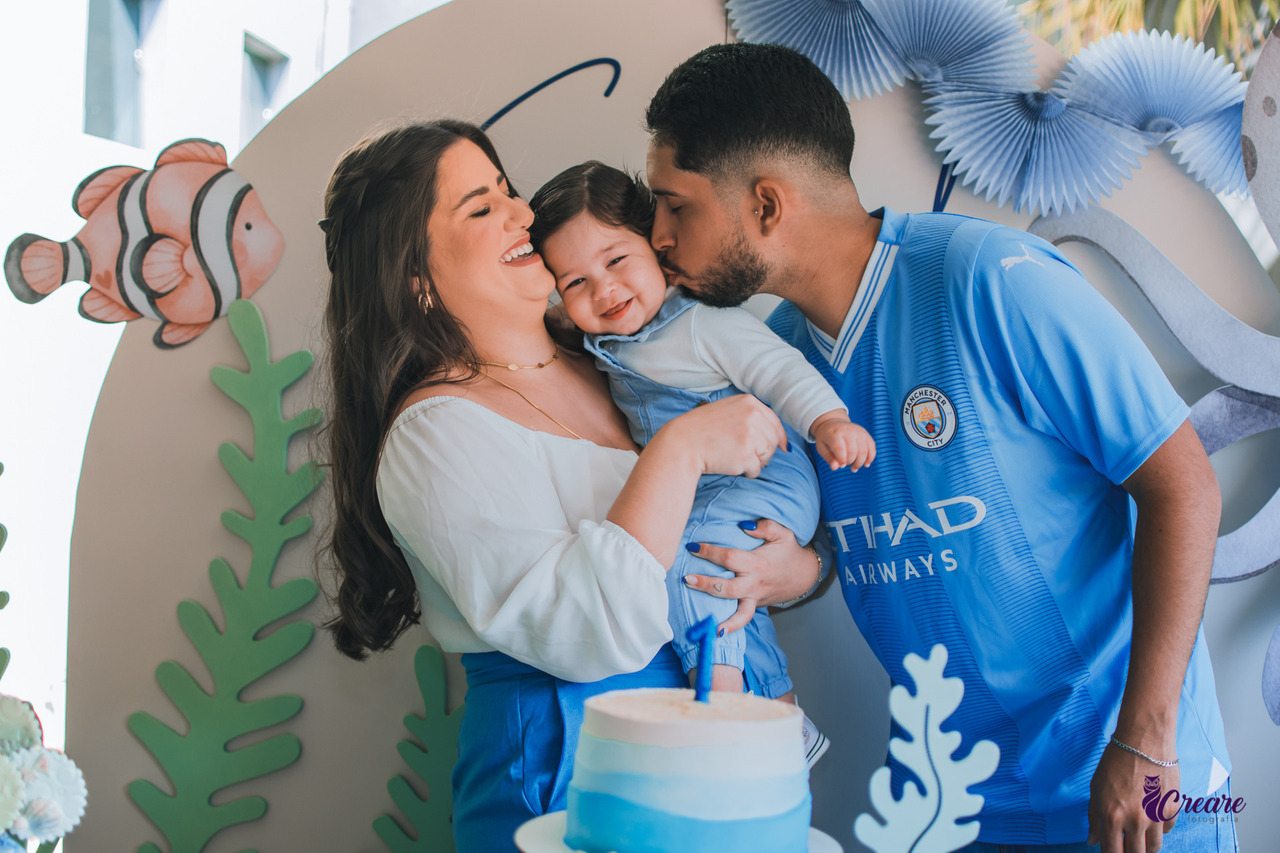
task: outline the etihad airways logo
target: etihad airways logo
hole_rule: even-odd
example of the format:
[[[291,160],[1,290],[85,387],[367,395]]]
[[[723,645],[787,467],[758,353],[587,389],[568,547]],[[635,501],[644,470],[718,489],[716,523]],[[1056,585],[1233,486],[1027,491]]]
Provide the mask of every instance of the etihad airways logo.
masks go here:
[[[927,504],[924,513],[909,509],[865,515],[828,522],[826,526],[831,529],[842,553],[865,545],[865,549],[876,549],[882,544],[892,548],[899,545],[907,533],[917,531],[933,539],[972,529],[982,523],[987,512],[984,502],[974,496],[959,496]],[[881,560],[872,556],[871,561],[856,563],[840,561],[844,583],[853,587],[876,584],[891,584],[935,575],[935,552],[929,550],[904,557],[895,551],[893,559]],[[944,548],[937,552],[939,574],[955,572],[961,565],[952,549]]]
[[[934,539],[977,527],[985,518],[987,511],[984,501],[972,496],[958,496],[927,504],[927,511],[919,513],[908,508],[893,512],[876,513],[826,522],[842,551],[847,552],[861,545],[874,550],[882,543],[891,547],[898,546],[907,532],[919,531]]]

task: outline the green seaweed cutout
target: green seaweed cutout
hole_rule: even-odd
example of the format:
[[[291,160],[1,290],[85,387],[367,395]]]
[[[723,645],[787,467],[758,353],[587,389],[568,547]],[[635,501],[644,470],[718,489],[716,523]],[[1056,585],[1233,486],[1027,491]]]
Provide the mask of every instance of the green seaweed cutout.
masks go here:
[[[316,629],[309,621],[292,621],[268,633],[266,628],[312,602],[319,589],[310,578],[297,578],[273,587],[270,582],[284,544],[311,529],[310,515],[284,519],[320,485],[323,473],[312,460],[290,474],[286,461],[292,437],[320,422],[323,413],[313,408],[286,420],[281,412],[284,390],[306,374],[315,359],[304,349],[272,363],[263,317],[254,303],[239,299],[229,307],[229,324],[250,365],[247,373],[218,365],[210,370],[213,383],[249,413],[253,426],[253,458],[228,441],[219,447],[219,460],[252,505],[252,518],[233,510],[222,513],[222,525],[252,546],[251,566],[244,586],[226,560],[216,559],[209,566],[210,579],[224,614],[226,628],[220,631],[209,611],[193,600],[182,601],[177,608],[179,622],[211,673],[215,691],[210,695],[182,665],[170,659],[157,666],[156,680],[188,722],[189,732],[182,735],[144,711],[129,716],[129,727],[160,764],[175,790],[172,796],[145,779],[130,783],[127,793],[167,838],[173,853],[198,853],[220,829],[263,817],[268,805],[264,798],[251,795],[213,806],[210,798],[225,787],[282,769],[297,760],[302,744],[293,733],[281,733],[229,750],[229,742],[290,720],[302,709],[302,697],[282,694],[246,703],[238,697],[248,686],[306,649]],[[161,853],[150,841],[139,848],[141,853]]]
[[[387,787],[394,802],[407,817],[417,836],[416,841],[389,815],[378,816],[373,823],[373,828],[385,845],[395,853],[451,853],[455,850],[450,822],[452,811],[452,793],[450,777],[457,760],[457,739],[463,708],[447,713],[445,673],[442,654],[437,647],[427,644],[418,649],[415,656],[415,672],[425,705],[425,714],[421,717],[409,713],[404,719],[405,726],[423,745],[410,740],[401,740],[397,746],[401,757],[426,785],[427,799],[420,798],[403,775],[398,775],[389,780]]]
[[[10,661],[10,651],[6,646],[0,649],[0,678],[2,678]],[[4,545],[7,540],[7,530],[3,524],[0,524],[0,550],[3,550]],[[9,601],[9,594],[5,591],[0,591],[0,609],[4,609],[7,605]],[[2,475],[5,467],[0,462],[0,475]]]

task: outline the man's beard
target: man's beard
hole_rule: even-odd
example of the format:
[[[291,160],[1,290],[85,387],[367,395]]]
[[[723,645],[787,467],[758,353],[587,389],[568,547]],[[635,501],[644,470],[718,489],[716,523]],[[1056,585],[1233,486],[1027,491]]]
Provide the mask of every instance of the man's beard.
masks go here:
[[[686,279],[685,287],[700,301],[708,305],[721,308],[738,306],[764,286],[768,278],[768,267],[760,256],[751,249],[741,229],[732,238],[726,239],[716,259],[699,278],[695,279],[677,267],[672,270]],[[696,288],[690,287],[689,282],[695,282]]]

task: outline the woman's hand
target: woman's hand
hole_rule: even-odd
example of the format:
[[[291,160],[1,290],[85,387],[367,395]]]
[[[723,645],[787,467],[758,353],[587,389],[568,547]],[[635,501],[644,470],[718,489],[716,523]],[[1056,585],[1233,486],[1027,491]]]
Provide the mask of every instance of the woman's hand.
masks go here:
[[[668,569],[672,566],[688,519],[699,478],[704,474],[757,476],[779,445],[785,446],[786,435],[776,414],[752,395],[739,394],[700,406],[673,419],[661,428],[645,448],[606,519],[624,528]]]
[[[683,579],[687,586],[721,598],[739,600],[738,610],[719,627],[726,633],[743,627],[749,622],[756,608],[788,602],[800,597],[813,588],[818,579],[820,564],[814,552],[800,546],[789,529],[771,520],[763,519],[741,525],[748,535],[765,540],[760,546],[750,551],[700,543],[696,554],[735,573],[734,579],[688,574]]]
[[[664,453],[671,449],[688,453],[701,474],[742,475],[756,478],[778,448],[787,446],[786,434],[777,415],[756,397],[749,394],[737,394],[695,408],[671,420],[659,430],[644,452]]]

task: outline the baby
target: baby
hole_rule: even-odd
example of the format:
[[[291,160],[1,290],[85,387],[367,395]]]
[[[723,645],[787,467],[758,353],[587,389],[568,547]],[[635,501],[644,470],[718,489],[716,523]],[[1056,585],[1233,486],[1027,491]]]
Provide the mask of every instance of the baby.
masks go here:
[[[667,574],[674,647],[692,678],[699,647],[686,639],[685,631],[711,613],[720,623],[733,612],[735,604],[688,589],[682,581],[685,574],[729,575],[725,570],[695,556],[700,542],[750,550],[761,542],[743,533],[759,518],[770,518],[788,527],[802,544],[816,533],[819,505],[816,473],[803,448],[808,436],[831,469],[863,467],[874,459],[875,444],[866,430],[850,421],[844,404],[813,366],[746,309],[715,309],[697,302],[679,288],[669,288],[649,241],[655,202],[646,187],[623,172],[593,160],[565,171],[544,185],[530,201],[536,217],[530,235],[555,279],[566,314],[585,333],[585,346],[609,378],[613,398],[627,417],[634,440],[643,446],[669,420],[699,404],[731,394],[751,392],[775,410],[788,429],[788,450],[778,450],[757,478],[705,476],[699,486],[684,539],[687,550]],[[724,636],[716,643],[713,688],[742,691],[743,686],[769,698],[795,701],[784,655],[765,609],[760,608],[743,631]],[[810,764],[826,749],[826,741],[805,718]]]

